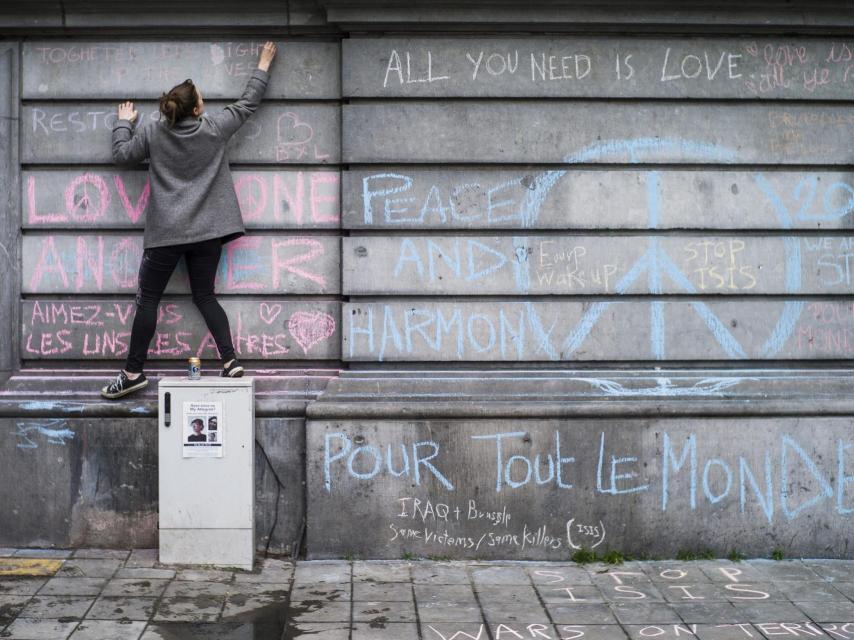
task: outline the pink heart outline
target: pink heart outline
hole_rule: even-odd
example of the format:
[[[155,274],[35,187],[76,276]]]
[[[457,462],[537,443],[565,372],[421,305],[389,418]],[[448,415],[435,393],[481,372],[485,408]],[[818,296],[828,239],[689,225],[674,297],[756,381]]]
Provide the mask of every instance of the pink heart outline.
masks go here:
[[[281,312],[282,310],[282,305],[278,303],[270,304],[262,301],[259,306],[259,317],[268,325],[272,324]]]

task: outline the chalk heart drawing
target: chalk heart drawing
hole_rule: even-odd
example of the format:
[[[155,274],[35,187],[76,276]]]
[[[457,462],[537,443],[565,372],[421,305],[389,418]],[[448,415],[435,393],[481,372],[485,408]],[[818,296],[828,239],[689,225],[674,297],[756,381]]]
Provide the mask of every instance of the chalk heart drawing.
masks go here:
[[[261,320],[265,322],[268,325],[272,324],[281,312],[282,310],[282,305],[278,303],[270,304],[262,302],[259,307],[259,313]]]
[[[288,322],[288,329],[290,333],[306,354],[315,345],[329,338],[334,334],[336,326],[334,318],[330,315],[323,312],[308,312],[298,311],[292,314]]]
[[[615,158],[622,162],[635,163],[660,159],[669,160],[674,157],[698,157],[722,163],[735,163],[738,159],[735,151],[720,145],[679,138],[646,138],[607,140],[584,148],[565,157],[565,163],[572,164],[600,161],[607,158]],[[792,334],[805,306],[804,300],[785,301],[775,324],[756,353],[750,353],[731,332],[728,323],[723,322],[703,300],[692,302],[692,309],[706,325],[713,338],[730,359],[742,359],[750,357],[771,358],[781,349]],[[685,293],[696,294],[698,290],[661,247],[656,236],[650,236],[648,249],[614,287],[617,294],[624,294],[634,281],[646,275],[651,294],[660,294],[662,281],[667,278],[677,284]],[[800,181],[788,195],[796,204],[796,211],[782,201],[760,171],[753,178],[775,210],[780,228],[791,229],[794,217],[804,218],[816,194],[816,184],[808,177]],[[539,175],[527,193],[522,214],[524,227],[535,228],[541,207],[554,185],[568,173],[566,169],[547,171]],[[577,325],[571,328],[561,347],[561,359],[568,359],[583,343],[608,308],[618,303],[611,301],[599,301],[592,303]],[[654,359],[666,360],[666,344],[665,301],[654,300],[650,302],[651,352]],[[792,294],[801,291],[801,255],[798,239],[786,238],[784,261],[787,293]],[[648,229],[658,229],[661,196],[658,170],[646,170]],[[527,293],[527,283],[522,281],[520,293]]]
[[[282,145],[295,145],[295,146],[307,144],[313,137],[313,127],[307,123],[300,120],[297,114],[291,112],[287,112],[278,117],[277,123],[277,142]]]

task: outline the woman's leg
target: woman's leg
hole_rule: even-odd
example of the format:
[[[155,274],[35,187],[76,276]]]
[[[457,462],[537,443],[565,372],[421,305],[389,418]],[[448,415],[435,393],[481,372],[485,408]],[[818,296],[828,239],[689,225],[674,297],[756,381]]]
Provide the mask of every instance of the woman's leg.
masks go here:
[[[157,247],[144,250],[139,272],[135,314],[133,322],[129,348],[124,371],[131,373],[142,372],[151,340],[156,330],[158,305],[167,284],[183,251],[183,247],[179,245],[171,247]]]
[[[216,299],[214,289],[214,284],[222,249],[222,245],[219,238],[192,244],[185,254],[193,300],[203,317],[217,345],[220,357],[225,364],[235,358],[235,354],[227,315]]]

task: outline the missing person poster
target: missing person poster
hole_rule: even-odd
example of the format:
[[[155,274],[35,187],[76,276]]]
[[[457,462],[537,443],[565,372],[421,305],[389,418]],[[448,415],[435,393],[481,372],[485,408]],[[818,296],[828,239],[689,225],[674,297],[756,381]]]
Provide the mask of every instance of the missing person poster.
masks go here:
[[[223,457],[223,438],[222,401],[214,402],[183,402],[183,444],[182,449],[184,458],[197,457]]]

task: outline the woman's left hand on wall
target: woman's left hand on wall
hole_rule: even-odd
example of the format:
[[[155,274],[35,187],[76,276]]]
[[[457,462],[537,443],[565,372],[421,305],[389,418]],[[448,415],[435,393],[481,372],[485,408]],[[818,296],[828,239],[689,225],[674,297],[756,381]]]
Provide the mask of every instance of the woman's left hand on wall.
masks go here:
[[[134,108],[133,102],[128,101],[119,104],[118,109],[118,118],[128,120],[132,122],[137,118],[138,112]]]

